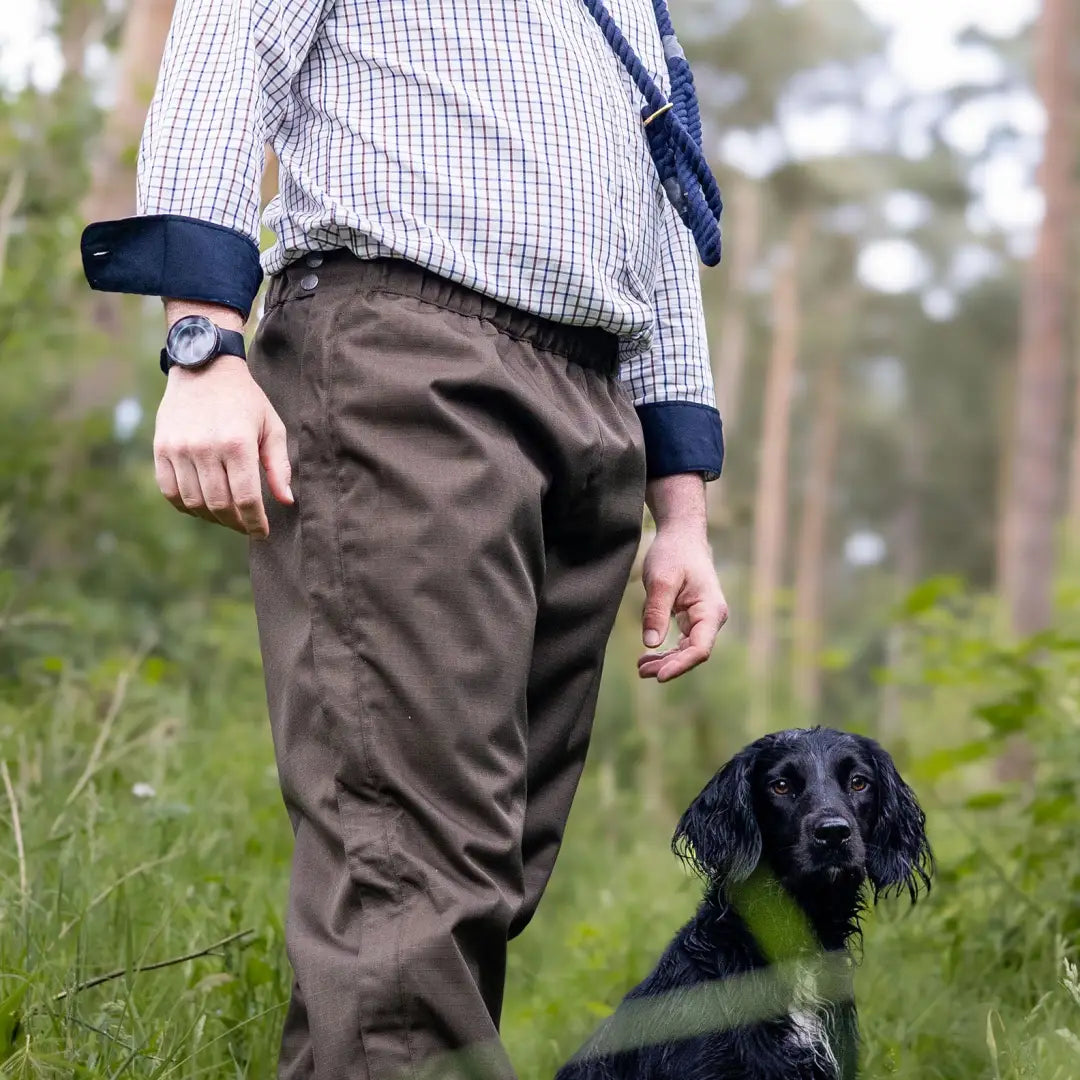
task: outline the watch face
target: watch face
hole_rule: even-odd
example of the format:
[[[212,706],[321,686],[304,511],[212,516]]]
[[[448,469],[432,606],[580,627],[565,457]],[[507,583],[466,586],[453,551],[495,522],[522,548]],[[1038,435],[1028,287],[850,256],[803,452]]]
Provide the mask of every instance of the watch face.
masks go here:
[[[188,316],[177,321],[169,332],[167,344],[169,357],[176,363],[185,367],[196,367],[209,361],[214,356],[218,346],[218,335],[216,327],[206,318],[201,316]]]

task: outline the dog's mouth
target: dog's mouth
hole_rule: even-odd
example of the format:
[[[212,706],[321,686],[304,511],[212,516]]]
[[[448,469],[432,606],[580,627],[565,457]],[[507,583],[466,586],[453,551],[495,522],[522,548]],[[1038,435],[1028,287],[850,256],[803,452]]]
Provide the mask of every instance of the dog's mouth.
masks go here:
[[[807,875],[823,875],[832,880],[842,877],[865,877],[866,870],[864,854],[858,846],[848,843],[837,845],[824,845],[812,842],[801,854],[799,861],[802,872]]]
[[[865,867],[857,863],[850,861],[846,862],[835,862],[817,866],[810,872],[810,876],[822,877],[831,882],[858,880],[861,881],[866,875]]]

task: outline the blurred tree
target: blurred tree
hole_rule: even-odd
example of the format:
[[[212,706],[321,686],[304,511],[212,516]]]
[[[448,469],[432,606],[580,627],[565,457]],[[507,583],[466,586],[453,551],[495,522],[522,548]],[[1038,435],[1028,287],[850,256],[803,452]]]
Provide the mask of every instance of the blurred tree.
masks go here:
[[[822,648],[826,619],[824,588],[826,565],[826,539],[836,475],[836,460],[839,441],[842,391],[841,378],[856,316],[855,290],[849,261],[847,281],[832,283],[833,293],[825,301],[822,314],[831,333],[827,333],[817,370],[813,424],[801,498],[802,507],[795,548],[792,669],[792,687],[795,701],[809,718],[816,712],[821,696],[821,677],[819,657]]]
[[[1026,270],[1022,298],[1022,333],[1016,385],[1016,414],[1008,495],[1003,511],[1002,589],[1014,630],[1024,636],[1049,626],[1052,612],[1055,524],[1059,512],[1061,456],[1064,412],[1066,319],[1071,287],[1069,269],[1070,214],[1076,146],[1074,116],[1076,79],[1073,60],[1075,0],[1045,0],[1039,19],[1036,41],[1036,82],[1047,113],[1048,123],[1039,177],[1045,198],[1045,212],[1036,251]]]
[[[109,19],[108,9],[103,0],[60,0],[56,5],[58,20],[58,40],[63,67],[62,80],[75,83],[81,86],[85,76],[85,66],[87,51],[92,44],[99,42],[105,38]]]
[[[135,212],[135,177],[138,148],[148,107],[156,84],[158,71],[173,12],[174,0],[131,0],[124,23],[116,63],[114,100],[106,116],[102,134],[93,154],[90,187],[83,205],[84,216],[89,221],[123,218]],[[92,311],[94,321],[99,328],[115,337],[124,332],[124,298],[112,294],[95,294]],[[105,400],[116,387],[96,371],[92,382],[97,388],[95,400]]]
[[[717,343],[714,351],[713,368],[717,402],[724,422],[725,437],[734,438],[738,426],[744,373],[748,352],[751,277],[759,261],[762,241],[762,197],[760,183],[739,173],[730,185],[726,198],[726,211],[731,219],[728,248],[728,271],[720,300],[714,334]],[[715,528],[722,524],[722,495],[725,482],[721,480],[709,486],[710,521]]]
[[[1073,277],[1072,364],[1073,390],[1072,417],[1072,435],[1069,470],[1068,521],[1069,540],[1075,545],[1080,536],[1080,229],[1073,225]],[[1072,207],[1080,206],[1080,172],[1074,173]],[[1077,111],[1077,123],[1080,123],[1080,107]],[[1076,165],[1080,171],[1080,161]]]
[[[762,199],[760,183],[748,177],[739,174],[733,182],[727,205],[732,221],[732,241],[729,246],[729,273],[724,294],[719,304],[718,341],[713,365],[717,399],[725,418],[725,428],[734,433],[738,421],[741,388],[747,353],[748,319],[747,301],[751,278],[760,258],[762,233]]]
[[[752,563],[748,655],[750,675],[758,683],[752,727],[755,731],[764,729],[768,714],[768,681],[776,652],[775,607],[783,573],[788,499],[788,463],[793,388],[803,326],[799,278],[812,234],[813,218],[808,208],[800,208],[793,213],[786,241],[775,254],[772,302],[773,337],[766,379],[754,522],[754,550]]]

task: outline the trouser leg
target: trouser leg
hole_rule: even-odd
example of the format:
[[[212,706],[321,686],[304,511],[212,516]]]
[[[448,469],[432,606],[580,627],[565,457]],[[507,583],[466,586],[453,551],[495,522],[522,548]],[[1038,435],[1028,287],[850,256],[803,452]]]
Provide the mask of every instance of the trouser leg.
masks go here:
[[[594,415],[605,381],[476,326],[476,321],[405,297],[338,293],[287,300],[264,321],[252,367],[293,436],[298,507],[273,509],[270,541],[252,545],[252,568],[279,771],[297,836],[286,937],[298,985],[283,1041],[281,1076],[388,1080],[464,1047],[482,1047],[485,1075],[512,1076],[497,1039],[507,938],[533,908],[551,864],[584,755],[602,648],[626,575],[640,517],[640,446],[634,444],[632,408],[616,391],[607,416]],[[614,498],[601,482],[606,476],[623,486]],[[468,1074],[450,1063],[440,1076]]]
[[[603,454],[596,481],[564,519],[547,522],[546,575],[540,598],[528,692],[528,795],[523,843],[525,896],[510,932],[516,936],[531,919],[551,874],[584,763],[593,721],[605,650],[640,538],[644,479],[644,461],[639,424],[633,409],[609,380],[588,372],[584,375],[600,432]]]

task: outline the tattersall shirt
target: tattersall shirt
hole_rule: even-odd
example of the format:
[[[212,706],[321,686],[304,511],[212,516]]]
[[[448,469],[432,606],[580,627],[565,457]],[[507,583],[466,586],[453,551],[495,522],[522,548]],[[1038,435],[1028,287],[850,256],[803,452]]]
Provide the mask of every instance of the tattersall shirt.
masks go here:
[[[663,193],[643,130],[640,95],[581,0],[178,0],[139,154],[138,217],[92,226],[84,250],[92,283],[102,287],[230,304],[247,314],[257,291],[260,180],[267,141],[279,157],[280,189],[262,218],[278,240],[260,259],[269,275],[313,251],[346,247],[361,257],[398,256],[509,305],[557,322],[607,329],[620,338],[621,369],[642,419],[651,476],[688,471],[718,474],[724,449],[713,393],[694,240]],[[651,0],[611,0],[609,10],[663,92],[671,89]]]

